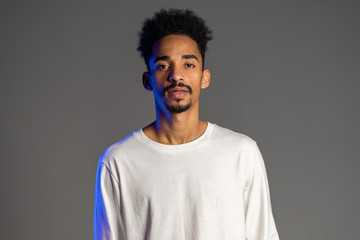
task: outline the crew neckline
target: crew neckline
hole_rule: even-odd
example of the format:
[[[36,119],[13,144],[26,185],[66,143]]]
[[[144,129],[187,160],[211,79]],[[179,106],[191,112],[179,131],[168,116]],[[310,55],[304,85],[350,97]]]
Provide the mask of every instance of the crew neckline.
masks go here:
[[[141,127],[138,131],[134,132],[135,137],[147,146],[155,150],[160,151],[170,152],[177,151],[175,152],[182,151],[188,151],[197,148],[207,142],[210,138],[215,128],[215,124],[208,122],[207,121],[207,125],[206,129],[203,134],[199,137],[198,138],[186,143],[173,145],[163,144],[155,141],[147,137]]]

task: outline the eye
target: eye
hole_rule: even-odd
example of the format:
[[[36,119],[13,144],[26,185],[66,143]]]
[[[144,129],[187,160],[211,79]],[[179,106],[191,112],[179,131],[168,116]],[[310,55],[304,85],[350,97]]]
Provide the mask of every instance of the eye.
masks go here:
[[[164,64],[160,64],[156,66],[156,70],[160,71],[165,69],[169,68],[169,66]]]
[[[185,66],[187,68],[194,68],[195,66],[195,65],[190,63],[186,63]]]

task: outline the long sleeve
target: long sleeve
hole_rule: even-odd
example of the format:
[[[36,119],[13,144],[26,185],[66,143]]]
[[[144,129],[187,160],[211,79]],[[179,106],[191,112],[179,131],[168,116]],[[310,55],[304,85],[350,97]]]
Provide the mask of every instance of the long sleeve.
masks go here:
[[[251,158],[251,167],[250,171],[252,172],[251,179],[248,185],[244,190],[245,217],[246,237],[247,240],[278,240],[279,236],[276,228],[272,212],[270,199],[270,195],[266,171],[264,162],[261,154],[255,142],[253,152],[254,153],[250,154]]]
[[[94,218],[94,239],[97,240],[110,239],[115,240],[125,240],[126,238],[125,229],[121,211],[120,189],[118,181],[112,174],[108,168],[100,160],[97,172],[96,180],[95,195]]]

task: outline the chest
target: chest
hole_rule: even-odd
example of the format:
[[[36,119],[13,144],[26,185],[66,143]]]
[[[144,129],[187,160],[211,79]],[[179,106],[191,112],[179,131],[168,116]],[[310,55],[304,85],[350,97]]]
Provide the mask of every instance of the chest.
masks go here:
[[[241,173],[241,159],[238,155],[229,153],[217,154],[210,152],[207,153],[200,152],[193,154],[163,155],[153,156],[149,155],[145,156],[141,159],[129,159],[123,163],[120,169],[120,183],[122,190],[128,196],[148,200],[154,200],[162,202],[170,202],[177,201],[185,197],[189,201],[198,201],[202,199],[219,199],[240,198],[242,193],[244,178]]]

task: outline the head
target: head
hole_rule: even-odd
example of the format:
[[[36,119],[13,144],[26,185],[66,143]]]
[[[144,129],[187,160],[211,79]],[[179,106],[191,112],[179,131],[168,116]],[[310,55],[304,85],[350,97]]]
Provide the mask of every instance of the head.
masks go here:
[[[204,21],[189,10],[181,10],[171,9],[169,10],[162,10],[155,14],[153,18],[145,21],[140,37],[140,44],[138,49],[141,53],[147,66],[148,71],[143,74],[143,83],[145,88],[153,92],[157,111],[175,113],[181,113],[191,109],[197,109],[201,89],[205,88],[209,85],[210,79],[210,74],[209,70],[204,69],[204,61],[207,42],[211,39],[211,32],[205,25]]]
[[[189,37],[197,43],[197,47],[201,55],[204,69],[205,54],[207,47],[207,42],[212,39],[212,31],[205,25],[205,21],[194,13],[194,12],[188,9],[184,10],[180,9],[168,9],[170,10],[161,9],[160,11],[155,13],[153,17],[144,21],[141,32],[139,34],[139,45],[137,49],[141,54],[149,70],[148,61],[152,54],[153,45],[162,38],[168,35],[184,35]]]

